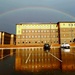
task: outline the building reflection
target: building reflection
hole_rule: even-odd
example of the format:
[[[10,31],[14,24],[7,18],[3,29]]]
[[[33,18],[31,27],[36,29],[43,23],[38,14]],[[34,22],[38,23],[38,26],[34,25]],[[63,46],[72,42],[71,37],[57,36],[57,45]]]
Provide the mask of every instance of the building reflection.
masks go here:
[[[66,52],[64,50],[61,52],[62,58],[62,62],[63,60],[62,65],[62,70],[65,71],[75,71],[75,48],[71,48],[70,51]]]
[[[0,60],[6,58],[8,56],[13,56],[14,55],[16,50],[14,49],[0,49]]]
[[[48,53],[44,52],[42,48],[37,49],[39,48],[35,49],[20,49],[16,50],[16,54],[15,65],[15,69],[17,70],[21,70],[25,71],[23,70],[34,71],[47,70],[47,69],[50,70],[55,70],[70,71],[74,71],[75,69],[75,49],[73,48],[69,51],[71,52],[63,52],[65,51],[58,48],[54,49],[54,48],[50,50],[50,54],[51,53],[58,58],[62,60],[62,62],[59,61]]]
[[[16,50],[16,54],[15,65],[16,70],[24,70],[37,71],[44,69],[51,69],[49,70],[56,69],[60,69],[60,62],[49,54],[49,53],[44,52],[42,48],[36,48],[32,49],[33,48],[29,49],[20,49]],[[59,53],[59,49],[52,49],[50,52],[54,55],[58,57],[59,58],[60,58]]]

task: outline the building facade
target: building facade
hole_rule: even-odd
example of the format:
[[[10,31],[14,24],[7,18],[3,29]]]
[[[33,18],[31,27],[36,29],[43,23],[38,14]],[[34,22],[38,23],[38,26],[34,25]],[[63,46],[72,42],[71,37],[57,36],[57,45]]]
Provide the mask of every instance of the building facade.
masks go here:
[[[45,43],[54,44],[69,43],[70,44],[75,43],[75,22],[67,22],[63,21],[65,22],[51,23],[24,23],[16,24],[16,45],[23,45],[27,44],[25,45],[29,44],[27,45],[31,44],[34,45],[34,44],[38,45],[37,44],[43,45]]]
[[[1,31],[0,34],[0,45],[8,44],[12,45],[15,44],[16,40],[16,35],[5,32]]]
[[[58,22],[57,25],[58,23],[59,35],[59,40],[60,42],[59,41],[60,45],[62,43],[70,43],[71,44],[75,42],[75,22]]]
[[[21,24],[16,24],[16,45],[23,45],[27,44],[30,45],[28,44],[35,45],[35,44],[38,45],[38,44],[43,45],[45,43],[54,44],[58,44],[59,43],[58,34],[58,27],[56,23],[19,23]]]

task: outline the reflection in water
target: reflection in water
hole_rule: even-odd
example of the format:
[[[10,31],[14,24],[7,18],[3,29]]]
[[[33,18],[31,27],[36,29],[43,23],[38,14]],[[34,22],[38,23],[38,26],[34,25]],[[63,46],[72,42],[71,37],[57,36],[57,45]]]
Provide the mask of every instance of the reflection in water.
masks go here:
[[[43,69],[48,69],[49,70],[56,69],[60,69],[60,61],[59,61],[53,57],[53,56],[48,53],[44,52],[42,48],[41,49],[39,48],[40,49],[34,48],[36,49],[20,49],[16,50],[16,57],[15,66],[16,70],[26,70],[35,71],[39,71]],[[54,49],[50,50],[50,52],[51,53],[58,58],[60,58],[59,51],[59,49]]]
[[[68,52],[64,52],[64,49],[61,53],[62,57],[62,62],[63,60],[62,65],[62,70],[71,71],[75,71],[75,49],[73,48],[71,48]]]
[[[63,71],[71,71],[75,70],[75,52],[73,48],[71,50],[67,50],[69,51],[67,52],[58,48],[54,49],[54,48],[51,49],[49,53],[44,52],[42,48],[38,48],[40,49],[36,48],[34,49],[20,49],[16,50],[16,55],[15,66],[16,70],[24,70],[22,71],[27,70],[25,71],[29,70],[27,71],[33,71],[48,70],[56,70],[54,69],[58,70],[61,69]]]
[[[75,75],[75,48],[72,48],[71,47],[70,52],[65,52],[65,51],[58,48],[52,48],[49,53],[45,52],[44,52],[42,48],[36,48],[38,49],[34,48],[36,49],[31,48],[31,49],[26,48],[24,49],[18,49],[16,50],[16,54],[13,55],[12,51],[15,52],[15,50],[8,50],[8,52],[5,51],[7,50],[0,50],[0,54],[1,58],[3,56],[5,57],[7,54],[11,53],[10,54],[7,58],[3,59],[0,60],[0,75],[7,75],[5,74],[10,75],[15,75],[13,74],[18,75],[32,75],[30,74],[35,75]],[[4,55],[2,55],[3,53]]]
[[[0,49],[0,59],[2,59],[6,57],[11,55],[12,57],[15,52],[15,49]]]
[[[62,51],[66,52],[70,52],[70,49],[61,48]]]

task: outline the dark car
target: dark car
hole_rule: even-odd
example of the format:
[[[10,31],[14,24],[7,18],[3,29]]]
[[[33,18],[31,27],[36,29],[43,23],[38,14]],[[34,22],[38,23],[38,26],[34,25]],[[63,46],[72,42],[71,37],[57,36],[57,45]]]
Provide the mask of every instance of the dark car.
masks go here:
[[[45,45],[44,43],[44,51],[48,52],[49,50],[50,52],[50,45],[46,43]]]

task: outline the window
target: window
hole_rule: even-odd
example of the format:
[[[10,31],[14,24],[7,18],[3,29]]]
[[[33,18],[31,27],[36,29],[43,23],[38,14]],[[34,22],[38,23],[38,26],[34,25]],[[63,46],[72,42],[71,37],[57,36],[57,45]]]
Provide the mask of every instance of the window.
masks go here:
[[[52,36],[53,35],[49,36],[52,37]]]
[[[28,36],[25,37],[28,38]]]
[[[64,30],[65,32],[65,29]]]
[[[23,34],[25,32],[23,29]]]
[[[73,26],[73,24],[70,25]]]
[[[46,31],[49,32],[49,30]]]
[[[37,41],[34,42],[37,43]]]
[[[55,37],[55,36],[56,35],[52,36]]]
[[[34,32],[34,30],[31,31]]]
[[[55,32],[55,30],[52,31]]]
[[[58,25],[55,26],[58,27]]]
[[[37,30],[34,31],[37,32]]]
[[[43,43],[43,41],[40,42]]]
[[[40,31],[43,32],[43,30]]]
[[[31,37],[34,38],[34,36]]]
[[[17,37],[20,38],[20,36]]]
[[[26,42],[27,44],[27,41]]]
[[[28,37],[31,38],[31,36]]]
[[[40,43],[40,41],[37,42]]]
[[[21,37],[24,38],[24,36]]]
[[[22,42],[23,44],[25,43],[23,42]]]
[[[69,24],[68,24],[69,26],[71,25]]]
[[[20,42],[17,43],[20,44]]]
[[[58,44],[58,41],[57,42]]]
[[[72,32],[74,31],[72,30],[71,30]]]
[[[49,38],[49,36],[46,37]]]
[[[34,37],[37,38],[37,36]]]
[[[26,34],[28,31],[29,30],[26,30]]]
[[[58,30],[55,31],[58,32]]]
[[[29,32],[31,32],[30,29]]]
[[[40,30],[37,31],[40,32]]]
[[[52,32],[52,30],[49,31]]]
[[[46,43],[46,41],[43,42]]]
[[[46,38],[46,35],[43,37]]]
[[[66,40],[63,41],[66,42]]]
[[[43,31],[46,32],[46,30]]]
[[[37,37],[40,38],[40,36]]]
[[[71,41],[70,40],[70,42],[71,42]]]
[[[20,30],[18,30],[18,33],[20,33]]]
[[[58,37],[58,36],[57,35],[57,37]]]
[[[43,36],[40,37],[43,38]]]
[[[30,40],[29,43],[31,43]]]

